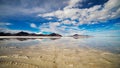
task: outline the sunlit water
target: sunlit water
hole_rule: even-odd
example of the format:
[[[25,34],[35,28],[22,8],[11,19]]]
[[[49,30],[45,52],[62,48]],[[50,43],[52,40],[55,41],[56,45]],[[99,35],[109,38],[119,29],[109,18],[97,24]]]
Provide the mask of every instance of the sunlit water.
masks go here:
[[[0,63],[2,68],[5,68],[11,65],[11,68],[17,67],[22,68],[24,67],[26,68],[31,65],[31,68],[37,67],[39,68],[43,67],[41,68],[119,68],[120,66],[120,37],[98,37],[80,38],[76,38],[76,39],[72,37],[62,37],[60,38],[54,38],[30,39],[0,39]],[[14,62],[18,63],[18,66],[16,63],[16,65],[8,62],[8,60]],[[19,66],[23,63],[24,65],[21,67]],[[7,56],[7,60],[6,58]],[[33,65],[35,66],[32,66]]]
[[[80,38],[76,39],[72,37],[64,37],[60,38],[53,38],[49,39],[51,38],[35,39],[0,39],[0,46],[8,46],[8,47],[12,46],[16,46],[20,47],[23,46],[21,47],[28,46],[35,46],[33,45],[44,46],[44,45],[47,46],[52,45],[52,44],[57,47],[69,47],[67,48],[73,47],[71,48],[77,47],[81,48],[82,47],[92,48],[95,49],[107,51],[114,53],[116,53],[120,54],[120,37],[96,37],[84,38]]]

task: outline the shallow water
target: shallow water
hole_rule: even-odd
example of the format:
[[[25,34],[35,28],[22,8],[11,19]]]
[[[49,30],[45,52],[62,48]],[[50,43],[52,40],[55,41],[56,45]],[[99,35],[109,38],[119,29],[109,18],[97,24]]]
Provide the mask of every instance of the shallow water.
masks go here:
[[[120,37],[98,37],[80,38],[66,37],[63,37],[59,38],[47,38],[29,39],[25,38],[13,39],[11,38],[7,39],[1,38],[0,41],[0,68],[17,68],[15,67],[22,68],[94,68],[119,68],[120,66]]]

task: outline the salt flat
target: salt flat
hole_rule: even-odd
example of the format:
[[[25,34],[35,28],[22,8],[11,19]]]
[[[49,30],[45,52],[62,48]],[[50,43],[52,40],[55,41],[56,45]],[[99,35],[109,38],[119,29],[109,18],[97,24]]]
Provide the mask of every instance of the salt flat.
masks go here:
[[[111,45],[113,44],[105,41],[109,41],[108,40],[94,39],[88,38],[78,39],[74,39],[71,37],[63,37],[59,39],[47,39],[49,38],[41,39],[26,40],[22,41],[15,41],[15,39],[10,39],[12,40],[7,39],[0,42],[0,68],[119,68],[120,66],[120,54],[118,53],[115,53],[110,50],[111,51],[104,49],[106,50],[100,50],[103,49],[107,46],[108,43],[111,44]],[[104,47],[100,49],[96,49],[97,47],[100,48],[103,44],[100,44],[99,45],[98,41],[101,43],[101,41],[104,43],[105,44]],[[117,49],[119,53],[119,48],[120,47],[117,47],[118,49]],[[111,46],[108,46],[108,48],[110,49]],[[102,41],[104,41],[107,43],[105,43]],[[117,46],[117,42],[115,45]],[[93,42],[94,40],[94,44]],[[98,44],[96,44],[97,42]],[[114,50],[113,48],[112,50]]]

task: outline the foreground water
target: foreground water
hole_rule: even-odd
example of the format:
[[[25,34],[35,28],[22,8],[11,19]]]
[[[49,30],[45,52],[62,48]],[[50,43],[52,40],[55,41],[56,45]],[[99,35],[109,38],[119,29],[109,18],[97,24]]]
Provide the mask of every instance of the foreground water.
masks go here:
[[[0,68],[120,68],[120,37],[98,37],[80,38],[66,37],[62,37],[60,38],[49,38],[29,39],[25,38],[13,39],[11,38],[7,39],[1,38],[0,41]]]

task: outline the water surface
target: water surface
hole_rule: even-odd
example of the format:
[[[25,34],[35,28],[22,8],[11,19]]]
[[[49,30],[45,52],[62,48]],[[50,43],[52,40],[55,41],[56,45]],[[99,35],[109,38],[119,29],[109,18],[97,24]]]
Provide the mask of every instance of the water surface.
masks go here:
[[[11,68],[17,67],[20,68],[35,68],[56,68],[93,68],[119,68],[120,66],[120,45],[120,37],[98,37],[80,38],[66,37],[62,37],[60,38],[41,38],[33,39],[21,38],[13,39],[11,38],[7,39],[1,38],[0,41],[0,64],[2,68],[6,68],[10,66],[11,66]],[[24,65],[21,67],[20,66],[20,65]],[[16,63],[18,64],[15,64]]]

